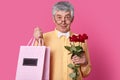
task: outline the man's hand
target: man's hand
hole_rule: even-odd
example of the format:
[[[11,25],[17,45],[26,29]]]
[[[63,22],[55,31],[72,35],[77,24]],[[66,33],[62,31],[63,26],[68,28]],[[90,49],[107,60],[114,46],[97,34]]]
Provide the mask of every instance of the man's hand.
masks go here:
[[[86,58],[86,57],[87,56],[83,55],[80,57],[76,55],[75,54],[72,58],[73,63],[76,64],[85,65],[87,63]]]
[[[34,35],[33,33],[34,37],[34,38],[38,40],[39,38],[43,38],[43,35],[41,29],[39,27],[35,27],[37,28],[34,28]]]

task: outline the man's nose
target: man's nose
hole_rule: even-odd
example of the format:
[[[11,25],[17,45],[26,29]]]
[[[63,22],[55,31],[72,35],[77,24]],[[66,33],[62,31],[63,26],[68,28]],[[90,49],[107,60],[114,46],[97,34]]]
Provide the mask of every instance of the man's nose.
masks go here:
[[[62,19],[63,23],[65,20],[64,16]]]
[[[62,18],[62,23],[65,23],[65,18]]]

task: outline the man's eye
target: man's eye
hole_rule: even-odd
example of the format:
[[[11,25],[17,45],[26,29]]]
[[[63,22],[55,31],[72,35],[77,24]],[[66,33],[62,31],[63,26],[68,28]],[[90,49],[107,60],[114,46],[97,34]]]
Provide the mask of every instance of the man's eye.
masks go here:
[[[68,18],[70,18],[70,16],[65,17]]]
[[[58,19],[61,19],[61,17],[58,17]]]
[[[71,17],[66,17],[68,19]]]

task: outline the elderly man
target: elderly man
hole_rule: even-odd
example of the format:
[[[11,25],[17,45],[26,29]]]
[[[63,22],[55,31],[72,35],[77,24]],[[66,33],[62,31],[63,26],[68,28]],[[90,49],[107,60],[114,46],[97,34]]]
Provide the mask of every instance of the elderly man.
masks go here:
[[[72,60],[69,54],[68,56],[68,52],[64,47],[64,46],[69,45],[70,45],[69,37],[74,34],[70,30],[70,26],[73,21],[74,15],[74,9],[73,7],[69,2],[65,1],[61,1],[57,3],[53,6],[53,18],[55,19],[53,19],[56,26],[54,31],[48,32],[43,35],[44,43],[45,46],[50,47],[51,53],[50,59],[51,57],[50,64],[50,80],[71,80],[71,77],[70,79],[69,74],[71,71],[67,66],[68,64],[72,62],[76,64],[81,64],[80,68],[79,69],[80,75],[78,79],[78,80],[82,80],[82,78],[87,76],[90,72],[91,71],[91,67],[88,51],[87,47],[87,43],[86,43],[83,45],[82,45],[85,51],[85,56],[84,54],[82,58],[81,58],[77,56],[76,55],[72,57]],[[37,34],[33,36],[36,38],[35,45],[37,45],[39,41],[39,35]],[[39,33],[37,32],[39,31],[35,32],[33,33]]]

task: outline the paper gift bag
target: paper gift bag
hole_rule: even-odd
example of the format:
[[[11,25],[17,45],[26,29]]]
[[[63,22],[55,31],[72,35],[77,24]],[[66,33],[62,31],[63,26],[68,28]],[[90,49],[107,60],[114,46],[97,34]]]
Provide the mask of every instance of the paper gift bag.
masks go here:
[[[50,49],[44,46],[22,46],[21,45],[20,50],[18,61],[18,64],[16,74],[16,80],[49,80],[49,76],[50,62]]]

